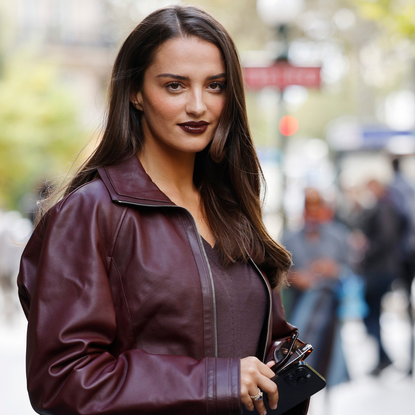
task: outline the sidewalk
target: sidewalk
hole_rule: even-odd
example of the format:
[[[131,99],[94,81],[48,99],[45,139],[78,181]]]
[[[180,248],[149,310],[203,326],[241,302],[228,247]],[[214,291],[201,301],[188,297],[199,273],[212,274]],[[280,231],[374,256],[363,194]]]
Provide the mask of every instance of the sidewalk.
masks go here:
[[[415,414],[415,378],[406,375],[410,365],[410,329],[408,317],[406,313],[407,299],[402,292],[396,291],[387,294],[383,301],[383,311],[381,321],[382,333],[385,343],[385,348],[394,364],[384,369],[378,377],[374,377],[367,374],[377,365],[377,350],[374,340],[367,335],[362,321],[350,321],[345,323],[342,329],[342,337],[346,360],[350,375],[351,381],[338,386],[329,391],[322,391],[313,398],[309,415],[400,415]]]
[[[0,413],[4,415],[33,415],[35,413],[31,407],[26,389],[25,370],[25,355],[26,321],[22,313],[21,318],[16,318],[12,326],[5,324],[0,318]]]
[[[384,373],[381,379],[377,380],[373,378],[364,378],[335,388],[331,393],[329,406],[332,411],[328,414],[337,415],[403,415],[415,413],[415,384],[412,378],[402,378],[392,371],[388,371],[390,374]]]
[[[379,378],[366,376],[338,386],[333,388],[328,394],[324,391],[319,393],[312,398],[312,403],[310,407],[309,415],[405,415],[415,413],[415,382],[413,378],[405,376],[394,368],[386,368]]]

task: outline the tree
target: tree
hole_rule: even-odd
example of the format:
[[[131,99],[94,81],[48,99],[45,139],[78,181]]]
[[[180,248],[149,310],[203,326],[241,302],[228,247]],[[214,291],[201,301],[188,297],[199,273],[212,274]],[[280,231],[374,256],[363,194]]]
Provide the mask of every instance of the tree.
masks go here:
[[[411,0],[380,0],[376,1],[370,0],[353,0],[362,15],[365,19],[376,21],[378,25],[390,35],[393,34],[397,34],[412,39],[415,37],[415,3]]]
[[[56,66],[50,62],[39,62],[24,54],[6,61],[0,81],[0,203],[7,209],[16,209],[20,199],[25,193],[30,192],[48,177],[56,177],[61,170],[70,164],[85,142],[86,132],[82,130],[78,121],[76,101],[69,90],[60,84]]]

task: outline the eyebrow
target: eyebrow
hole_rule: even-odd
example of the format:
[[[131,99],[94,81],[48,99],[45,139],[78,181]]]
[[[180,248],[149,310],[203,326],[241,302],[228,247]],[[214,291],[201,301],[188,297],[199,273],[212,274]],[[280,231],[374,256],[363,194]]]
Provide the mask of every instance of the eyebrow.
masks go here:
[[[184,81],[188,81],[190,80],[189,77],[178,75],[168,73],[165,73],[157,75],[157,78],[162,77],[166,77]],[[224,73],[219,73],[221,74],[214,75],[207,78],[207,80],[213,80],[221,78],[226,77],[226,74]]]

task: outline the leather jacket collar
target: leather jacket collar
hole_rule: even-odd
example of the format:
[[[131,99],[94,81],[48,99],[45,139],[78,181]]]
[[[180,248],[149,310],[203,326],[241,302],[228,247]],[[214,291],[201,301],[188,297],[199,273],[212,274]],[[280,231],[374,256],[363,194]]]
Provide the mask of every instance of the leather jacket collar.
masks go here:
[[[158,188],[145,171],[137,157],[132,157],[119,164],[108,166],[98,169],[99,173],[107,188],[113,201],[120,202],[128,202],[143,205],[159,206],[174,205],[174,203]]]

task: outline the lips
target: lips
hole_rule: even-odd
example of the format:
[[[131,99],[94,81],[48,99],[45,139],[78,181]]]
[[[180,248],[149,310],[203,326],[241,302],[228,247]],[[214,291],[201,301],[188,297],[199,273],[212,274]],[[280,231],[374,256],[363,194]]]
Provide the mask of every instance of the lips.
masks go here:
[[[201,134],[205,132],[207,130],[209,123],[208,123],[204,121],[195,122],[193,121],[189,121],[189,122],[178,124],[180,128],[182,128],[185,132],[193,134]]]

